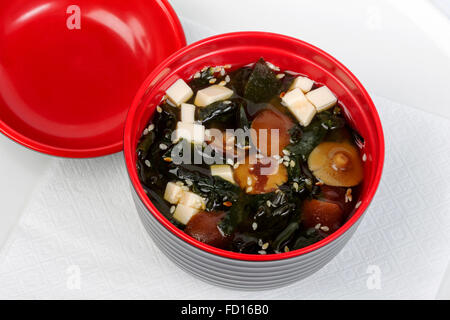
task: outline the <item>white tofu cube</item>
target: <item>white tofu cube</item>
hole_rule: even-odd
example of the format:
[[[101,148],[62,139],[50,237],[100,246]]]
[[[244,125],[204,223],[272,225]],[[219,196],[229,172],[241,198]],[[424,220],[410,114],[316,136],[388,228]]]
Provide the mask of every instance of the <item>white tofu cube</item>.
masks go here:
[[[305,93],[309,92],[314,84],[314,81],[306,77],[300,76],[299,75],[293,82],[290,88],[291,90],[297,88],[301,89],[303,93]]]
[[[199,210],[194,208],[189,207],[182,204],[178,204],[174,212],[173,217],[176,220],[182,224],[186,225],[193,216],[199,212]]]
[[[186,102],[188,100],[193,96],[193,92],[191,88],[185,83],[183,79],[179,79],[167,89],[166,94],[170,101],[174,103],[174,104],[178,106],[182,103]]]
[[[318,112],[324,111],[332,107],[336,104],[337,100],[336,96],[333,93],[328,87],[324,86],[321,87],[311,91],[306,94],[307,99],[315,106]]]
[[[172,138],[174,143],[179,141],[180,139],[184,139],[195,144],[200,144],[204,142],[205,138],[205,128],[203,125],[192,123],[187,123],[179,121],[175,130]]]
[[[212,85],[212,86],[199,90],[196,95],[194,103],[197,106],[203,107],[215,102],[228,99],[233,95],[233,91],[225,86],[216,85]]]
[[[185,191],[182,195],[179,203],[185,206],[201,210],[205,210],[205,203],[204,199],[200,196],[194,193],[189,191]]]
[[[173,204],[177,204],[180,200],[184,192],[181,187],[181,186],[173,182],[168,182],[170,183],[167,183],[164,195],[164,199],[170,203]]]
[[[181,121],[184,123],[194,123],[195,117],[195,105],[183,103],[181,105]]]
[[[302,126],[308,126],[314,117],[317,111],[313,105],[308,101],[303,93],[300,88],[296,88],[283,95],[282,102],[290,111],[297,119]]]
[[[218,176],[234,184],[235,184],[235,181],[233,175],[233,171],[230,165],[211,165],[210,170],[211,168],[211,175],[214,176]]]

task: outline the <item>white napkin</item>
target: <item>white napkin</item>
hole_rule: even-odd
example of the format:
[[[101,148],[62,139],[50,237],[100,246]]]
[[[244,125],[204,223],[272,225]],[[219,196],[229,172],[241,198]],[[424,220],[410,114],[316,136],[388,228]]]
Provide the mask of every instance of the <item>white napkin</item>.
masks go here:
[[[324,268],[309,278],[284,288],[256,293],[226,290],[200,281],[179,269],[157,249],[141,225],[131,199],[125,166],[121,154],[89,160],[56,159],[34,194],[20,222],[0,254],[0,298],[104,298],[241,299],[304,299],[423,298],[434,298],[448,262],[450,250],[450,145],[447,140],[450,136],[450,121],[377,97],[375,102],[382,118],[387,146],[385,168],[379,191],[358,230],[342,252]]]

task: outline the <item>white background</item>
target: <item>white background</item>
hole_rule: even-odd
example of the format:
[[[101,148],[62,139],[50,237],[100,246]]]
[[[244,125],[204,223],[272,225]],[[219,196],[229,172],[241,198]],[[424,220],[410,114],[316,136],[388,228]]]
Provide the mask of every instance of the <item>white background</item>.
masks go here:
[[[185,26],[191,26],[187,33],[188,41],[198,40],[203,37],[224,32],[248,30],[261,30],[281,33],[293,36],[311,43],[325,50],[342,62],[359,78],[371,94],[379,95],[412,107],[421,109],[450,119],[450,105],[448,94],[450,87],[450,21],[446,14],[450,13],[450,0],[437,0],[433,1],[421,0],[372,0],[310,1],[289,0],[280,1],[266,0],[252,1],[172,0],[171,2]],[[25,149],[0,135],[0,246],[6,239],[19,218],[41,176],[52,163],[53,158]],[[449,274],[438,297],[450,298],[450,274]]]

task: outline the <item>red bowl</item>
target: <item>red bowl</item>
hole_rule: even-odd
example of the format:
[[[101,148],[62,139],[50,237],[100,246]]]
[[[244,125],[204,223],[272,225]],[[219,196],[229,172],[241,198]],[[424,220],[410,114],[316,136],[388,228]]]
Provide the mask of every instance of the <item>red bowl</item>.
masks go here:
[[[123,146],[123,130],[127,111],[142,81],[161,61],[186,44],[183,31],[176,15],[166,0],[147,1],[143,0],[112,1],[107,0],[16,0],[0,2],[0,132],[29,148],[52,155],[70,157],[94,157],[121,151]]]
[[[205,256],[212,261],[219,261],[225,273],[230,259],[249,262],[274,262],[286,259],[291,263],[297,258],[308,255],[327,247],[332,248],[337,239],[344,238],[348,239],[375,194],[381,177],[384,159],[384,141],[382,127],[375,106],[365,89],[353,74],[343,65],[327,53],[303,41],[282,35],[262,32],[239,32],[215,36],[192,44],[180,50],[161,63],[147,78],[138,92],[129,111],[125,128],[124,153],[126,164],[139,213],[152,236],[169,256],[171,246],[180,245],[182,249],[200,257]],[[192,74],[206,66],[231,64],[238,67],[254,62],[261,57],[285,70],[291,70],[308,76],[312,79],[328,86],[338,97],[344,108],[344,114],[351,126],[359,132],[365,141],[361,151],[367,158],[364,164],[365,177],[361,188],[360,205],[342,227],[326,238],[314,244],[304,248],[285,253],[262,255],[241,254],[220,249],[207,245],[192,238],[169,222],[157,209],[144,192],[138,177],[136,166],[136,146],[143,130],[151,117],[156,107],[170,85],[179,78],[188,79]],[[189,269],[188,262],[174,255],[173,260],[186,269]],[[200,274],[196,276],[209,278],[208,274]],[[333,257],[337,252],[324,254]],[[166,242],[172,242],[165,247]]]

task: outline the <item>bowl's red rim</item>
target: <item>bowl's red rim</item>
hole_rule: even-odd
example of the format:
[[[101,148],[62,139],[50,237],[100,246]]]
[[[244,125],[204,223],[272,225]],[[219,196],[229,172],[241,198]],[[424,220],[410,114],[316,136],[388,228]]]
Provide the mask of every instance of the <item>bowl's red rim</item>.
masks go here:
[[[368,93],[360,82],[352,72],[336,59],[322,50],[308,43],[298,39],[284,35],[269,32],[249,31],[243,32],[236,32],[217,35],[201,40],[181,49],[170,56],[157,67],[147,78],[139,90],[128,113],[125,126],[124,143],[124,156],[128,173],[134,189],[141,201],[155,218],[167,229],[176,236],[191,245],[209,253],[226,258],[248,261],[274,261],[296,257],[316,250],[327,245],[341,236],[351,228],[363,214],[370,204],[377,190],[381,177],[383,168],[385,152],[385,146],[383,130],[379,116],[375,106]],[[377,133],[380,160],[377,165],[374,182],[370,187],[360,206],[349,220],[336,231],[324,239],[304,248],[283,253],[262,255],[238,253],[217,248],[203,243],[189,236],[166,219],[153,204],[144,191],[138,177],[132,153],[135,152],[129,142],[134,134],[131,130],[135,113],[140,103],[140,99],[148,88],[151,80],[161,73],[165,66],[194,48],[219,39],[230,38],[236,38],[246,37],[276,37],[286,40],[295,42],[310,49],[334,62],[338,66],[352,79],[368,104],[370,108],[372,118],[374,122]]]
[[[119,152],[123,150],[123,139],[108,145],[92,148],[78,149],[58,147],[48,144],[40,142],[22,134],[8,125],[2,120],[0,118],[0,132],[13,141],[29,149],[42,153],[57,157],[76,158],[89,158],[105,156]],[[184,31],[176,13],[168,1],[169,0],[158,0],[161,5],[161,9],[165,11],[171,25],[176,34],[175,39],[179,44],[180,49],[186,47],[186,39]]]

